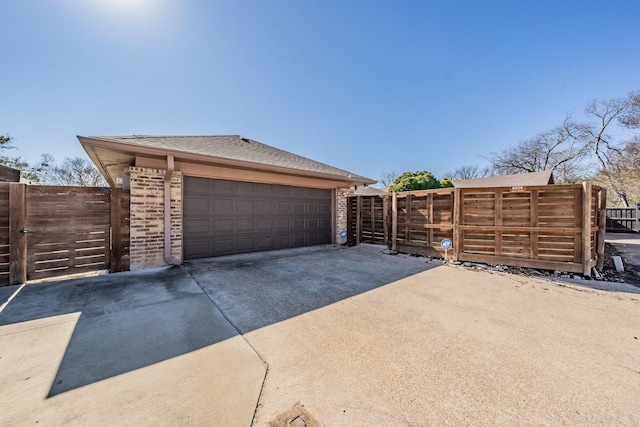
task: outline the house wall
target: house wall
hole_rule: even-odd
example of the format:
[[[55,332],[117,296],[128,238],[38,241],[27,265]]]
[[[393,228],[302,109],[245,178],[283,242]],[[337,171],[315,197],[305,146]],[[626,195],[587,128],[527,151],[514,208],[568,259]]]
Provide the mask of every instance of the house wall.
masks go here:
[[[335,222],[336,226],[335,231],[335,243],[340,244],[345,243],[347,239],[341,237],[340,233],[347,230],[348,212],[348,195],[353,193],[353,190],[349,188],[338,188],[336,191],[336,209],[335,213],[336,217]]]
[[[164,257],[164,181],[165,169],[129,167],[130,183],[130,269],[135,270],[166,265]],[[171,181],[171,254],[173,258],[182,259],[182,172],[174,172]]]
[[[348,187],[348,183],[344,181],[279,173],[237,168],[220,165],[203,164],[180,161],[176,161],[175,166],[175,171],[180,171],[185,175],[198,177],[253,182],[271,184],[277,184],[326,189],[330,189],[344,187]],[[161,169],[166,166],[166,160],[141,157],[136,157],[136,166],[146,168],[157,168]]]

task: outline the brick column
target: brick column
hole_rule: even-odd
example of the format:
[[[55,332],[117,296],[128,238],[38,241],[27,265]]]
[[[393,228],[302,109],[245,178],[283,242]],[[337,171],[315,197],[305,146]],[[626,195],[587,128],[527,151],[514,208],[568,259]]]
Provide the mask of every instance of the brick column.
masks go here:
[[[135,270],[166,265],[164,258],[164,180],[165,170],[134,167],[129,167],[130,179],[130,270]],[[182,259],[182,176],[181,172],[174,172],[171,181],[171,253],[173,258]]]
[[[342,238],[340,234],[343,231],[347,230],[348,211],[347,208],[347,198],[349,194],[353,193],[353,190],[349,188],[338,188],[336,191],[336,243],[341,244],[346,242],[346,238]]]

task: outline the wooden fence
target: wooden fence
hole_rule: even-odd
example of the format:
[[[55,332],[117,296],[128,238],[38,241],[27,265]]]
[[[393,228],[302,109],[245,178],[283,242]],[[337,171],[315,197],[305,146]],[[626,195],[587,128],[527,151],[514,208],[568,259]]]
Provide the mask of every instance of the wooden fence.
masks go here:
[[[17,284],[32,280],[97,270],[126,271],[129,267],[129,192],[118,189],[87,187],[66,187],[0,183],[0,285]]]
[[[348,241],[353,244],[365,242],[382,243],[401,252],[424,255],[444,255],[440,243],[445,238],[454,242],[451,254],[455,260],[568,271],[590,275],[592,266],[602,268],[604,253],[606,190],[588,183],[573,185],[559,185],[530,187],[470,188],[445,189],[398,193],[381,196],[359,196],[350,198],[348,217]]]
[[[607,231],[622,232],[640,232],[640,202],[636,207],[622,208],[606,208],[606,225]]]

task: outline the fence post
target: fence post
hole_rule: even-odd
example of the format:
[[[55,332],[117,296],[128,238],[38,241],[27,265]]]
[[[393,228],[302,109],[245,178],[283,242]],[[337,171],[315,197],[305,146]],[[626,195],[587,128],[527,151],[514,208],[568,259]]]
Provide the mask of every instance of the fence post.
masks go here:
[[[383,226],[384,240],[384,244],[388,247],[390,247],[389,234],[389,199],[387,194],[383,196]]]
[[[636,206],[635,219],[635,227],[634,231],[640,233],[640,202],[638,202]]]
[[[356,199],[356,245],[359,245],[361,243],[362,227],[362,196],[357,196]]]
[[[606,213],[607,191],[604,187],[599,190],[600,196],[600,201],[599,205],[600,209],[598,218],[598,222],[599,230],[598,228],[597,251],[597,263],[596,267],[600,270],[602,270],[604,266],[604,253],[606,233]]]
[[[111,234],[110,271],[113,273],[122,271],[121,262],[121,251],[122,247],[121,234],[121,196],[122,190],[119,188],[111,188],[110,196],[111,214],[110,218],[111,226]]]
[[[591,182],[582,182],[582,233],[581,237],[582,245],[582,253],[583,275],[589,277],[591,274],[590,268],[591,254],[591,217],[592,187]]]
[[[9,242],[10,246],[9,259],[10,263],[9,268],[9,284],[12,285],[26,283],[27,279],[27,253],[26,204],[26,184],[11,183],[9,187]]]
[[[397,221],[398,217],[397,212],[397,193],[393,191],[392,196],[392,249],[396,251],[397,245]]]
[[[460,188],[455,188],[453,195],[454,198],[453,203],[453,227],[452,231],[453,243],[453,257],[454,261],[458,261],[459,254],[460,250],[460,216],[461,196],[461,192]]]

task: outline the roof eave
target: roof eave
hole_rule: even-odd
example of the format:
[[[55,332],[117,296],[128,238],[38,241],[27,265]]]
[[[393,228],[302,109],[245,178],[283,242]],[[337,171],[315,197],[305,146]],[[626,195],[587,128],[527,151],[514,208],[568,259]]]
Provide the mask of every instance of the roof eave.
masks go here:
[[[378,182],[365,177],[349,177],[342,175],[324,173],[264,164],[255,162],[243,161],[221,157],[204,155],[175,150],[148,147],[111,140],[107,138],[77,136],[77,137],[87,153],[109,182],[113,185],[112,179],[91,148],[87,148],[93,146],[120,151],[126,151],[138,154],[164,157],[168,155],[173,155],[176,160],[199,161],[211,163],[221,163],[232,166],[260,170],[265,170],[292,175],[328,179],[335,181],[344,182],[350,185],[370,185]]]

